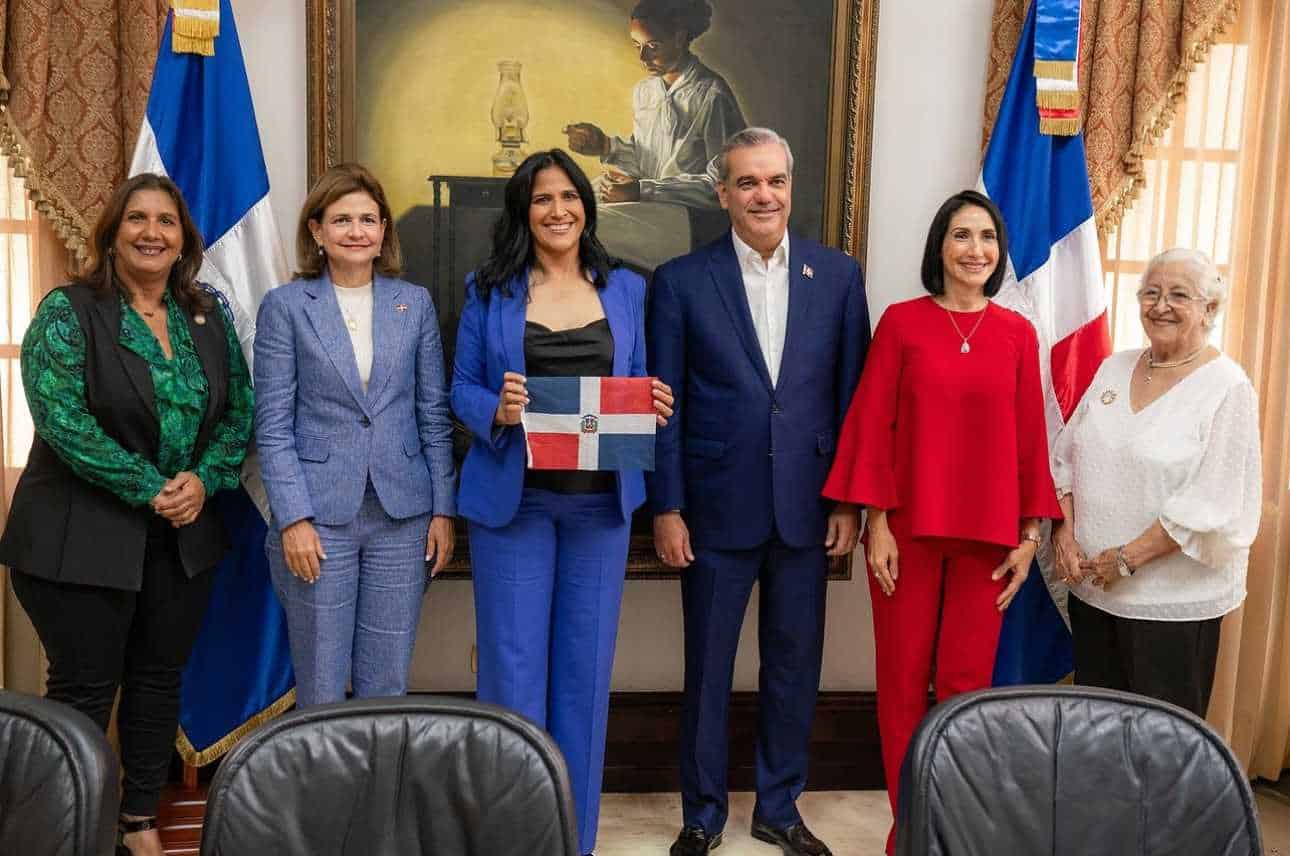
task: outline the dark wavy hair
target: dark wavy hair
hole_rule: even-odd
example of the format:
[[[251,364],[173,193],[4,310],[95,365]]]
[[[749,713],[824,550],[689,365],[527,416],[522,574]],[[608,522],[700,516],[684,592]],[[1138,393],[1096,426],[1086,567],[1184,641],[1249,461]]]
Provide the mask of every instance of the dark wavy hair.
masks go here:
[[[945,293],[942,247],[954,214],[964,207],[973,206],[984,209],[992,219],[996,234],[999,253],[997,265],[986,283],[984,291],[986,297],[993,297],[999,292],[1006,274],[1008,259],[1008,233],[1001,211],[988,197],[976,191],[964,190],[952,196],[941,205],[930,225],[921,266],[921,279],[926,290],[933,295],[941,295]]]
[[[178,259],[172,267],[168,277],[168,286],[174,300],[190,314],[213,311],[216,301],[196,280],[203,262],[204,244],[203,239],[193,220],[180,190],[169,177],[153,173],[141,173],[118,185],[107,202],[93,229],[89,244],[89,259],[80,272],[72,277],[73,284],[86,286],[99,295],[115,292],[128,300],[129,296],[114,268],[114,244],[132,194],[142,191],[158,191],[168,194],[177,209],[183,240]]]
[[[630,18],[650,22],[666,33],[685,32],[687,45],[710,28],[712,9],[707,0],[640,0],[631,11]]]
[[[573,184],[583,204],[585,220],[579,243],[579,261],[597,289],[607,285],[609,271],[619,263],[610,256],[596,237],[597,211],[594,191],[586,175],[564,150],[557,148],[531,154],[520,165],[505,186],[503,211],[493,227],[491,254],[475,274],[477,293],[486,302],[494,288],[507,298],[511,296],[509,283],[534,265],[535,253],[529,221],[532,191],[537,173],[552,166],[561,169]]]

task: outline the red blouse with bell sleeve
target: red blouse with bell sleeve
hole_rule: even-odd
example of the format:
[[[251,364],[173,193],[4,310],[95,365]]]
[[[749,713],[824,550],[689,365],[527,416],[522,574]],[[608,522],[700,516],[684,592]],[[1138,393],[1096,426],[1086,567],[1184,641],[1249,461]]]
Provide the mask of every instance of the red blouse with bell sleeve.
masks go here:
[[[927,296],[889,306],[875,331],[861,379],[846,416],[838,451],[823,493],[833,499],[898,511],[905,517],[913,535],[967,539],[1015,547],[1020,517],[1062,518],[1050,472],[1036,333],[1025,317],[992,303],[981,312],[951,314]],[[962,353],[963,340],[952,322],[968,337],[970,351]]]

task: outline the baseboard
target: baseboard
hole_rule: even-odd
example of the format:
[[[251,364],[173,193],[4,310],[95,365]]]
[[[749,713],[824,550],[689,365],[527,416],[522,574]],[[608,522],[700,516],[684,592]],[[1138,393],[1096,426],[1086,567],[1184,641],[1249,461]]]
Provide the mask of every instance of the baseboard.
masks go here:
[[[611,697],[603,790],[608,793],[677,792],[680,788],[678,753],[681,693],[673,692],[614,693]],[[810,743],[809,790],[848,790],[881,789],[885,787],[878,734],[875,692],[820,692]],[[756,692],[733,693],[729,710],[730,757],[729,784],[731,790],[754,790],[754,759],[758,705]]]

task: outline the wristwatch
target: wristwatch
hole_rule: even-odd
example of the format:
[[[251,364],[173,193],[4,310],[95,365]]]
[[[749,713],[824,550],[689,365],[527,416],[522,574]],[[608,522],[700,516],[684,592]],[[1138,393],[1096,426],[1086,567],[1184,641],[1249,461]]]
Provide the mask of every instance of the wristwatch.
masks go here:
[[[1122,544],[1117,550],[1116,555],[1117,569],[1120,577],[1128,577],[1132,575],[1136,569],[1129,565],[1124,553],[1124,547]]]
[[[1036,532],[1022,533],[1021,540],[1033,542],[1037,548],[1042,546],[1042,536]]]

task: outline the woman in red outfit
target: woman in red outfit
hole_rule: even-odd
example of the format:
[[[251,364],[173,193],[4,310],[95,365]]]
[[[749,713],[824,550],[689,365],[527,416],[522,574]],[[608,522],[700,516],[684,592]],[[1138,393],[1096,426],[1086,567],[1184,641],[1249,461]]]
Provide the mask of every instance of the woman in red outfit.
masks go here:
[[[928,686],[933,682],[938,700],[990,685],[1003,613],[1026,578],[1038,545],[1041,518],[1061,518],[1049,466],[1036,333],[1025,318],[991,302],[1004,277],[1008,238],[1001,214],[989,198],[964,190],[943,203],[929,229],[921,273],[928,296],[889,306],[877,327],[823,495],[867,507],[866,547],[874,617],[879,725],[890,801],[894,816],[900,769],[911,735],[927,710]],[[894,827],[887,848],[894,848]]]

